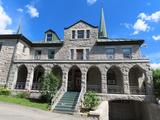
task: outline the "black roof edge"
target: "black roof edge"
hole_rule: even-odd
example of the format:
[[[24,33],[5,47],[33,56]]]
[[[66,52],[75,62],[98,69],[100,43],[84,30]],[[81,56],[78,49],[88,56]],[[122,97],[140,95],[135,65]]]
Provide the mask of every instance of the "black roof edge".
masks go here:
[[[144,44],[145,40],[132,40],[128,41],[96,41],[96,45],[140,45]]]
[[[91,26],[93,28],[98,28],[98,26],[95,26],[83,20],[80,20],[78,21],[73,24],[69,26],[64,28],[64,29],[68,29],[77,24],[81,22],[88,25],[89,26]]]
[[[26,43],[32,47],[47,47],[58,46],[62,46],[63,44],[63,42],[62,41],[57,43],[33,43],[29,40],[22,34],[6,34],[4,35],[0,35],[0,39],[17,39],[21,40]]]

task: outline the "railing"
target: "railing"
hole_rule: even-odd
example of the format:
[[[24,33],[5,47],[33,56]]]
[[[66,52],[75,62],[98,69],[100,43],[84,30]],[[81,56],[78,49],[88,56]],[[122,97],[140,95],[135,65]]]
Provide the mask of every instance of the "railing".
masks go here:
[[[100,92],[101,90],[101,85],[87,85],[87,90],[92,91]]]
[[[80,111],[80,107],[83,101],[83,96],[84,98],[85,91],[83,90],[86,90],[82,87],[81,91],[79,95],[75,109],[75,111],[80,112],[79,109]]]
[[[144,88],[140,88],[137,86],[130,86],[130,94],[145,94],[146,93]]]
[[[16,89],[25,89],[25,82],[17,82],[15,88]]]
[[[120,94],[124,93],[123,88],[122,86],[114,85],[107,85],[109,95],[110,94]]]
[[[51,110],[53,110],[63,95],[64,95],[65,91],[62,86],[58,91],[53,98],[51,102]]]
[[[33,83],[32,86],[32,90],[40,90],[40,83]]]

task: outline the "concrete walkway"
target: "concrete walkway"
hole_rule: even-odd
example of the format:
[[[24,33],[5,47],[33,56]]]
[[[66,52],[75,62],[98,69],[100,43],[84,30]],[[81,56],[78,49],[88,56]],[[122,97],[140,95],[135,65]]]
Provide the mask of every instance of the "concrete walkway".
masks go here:
[[[25,107],[13,104],[4,103],[0,102],[0,120],[85,120],[85,117],[82,117],[75,115],[62,114],[49,112],[37,109],[29,108],[30,107]]]

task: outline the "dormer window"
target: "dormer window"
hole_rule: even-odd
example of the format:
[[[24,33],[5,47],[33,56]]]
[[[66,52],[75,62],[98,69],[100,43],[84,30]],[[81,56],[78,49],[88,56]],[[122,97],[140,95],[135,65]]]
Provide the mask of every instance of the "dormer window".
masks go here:
[[[79,30],[77,31],[78,35],[79,40],[80,39],[84,38],[84,30]]]
[[[48,33],[50,34],[47,34],[47,41],[52,41],[52,34]]]

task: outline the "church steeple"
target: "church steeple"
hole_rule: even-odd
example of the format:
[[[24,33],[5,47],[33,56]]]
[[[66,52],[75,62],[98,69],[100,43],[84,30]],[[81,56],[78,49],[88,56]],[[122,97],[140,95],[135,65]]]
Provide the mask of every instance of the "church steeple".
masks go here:
[[[20,20],[16,34],[22,34],[22,20],[20,18]]]
[[[104,10],[102,6],[101,13],[100,21],[99,32],[99,38],[108,38],[108,35],[107,34],[105,21]]]

